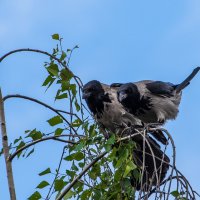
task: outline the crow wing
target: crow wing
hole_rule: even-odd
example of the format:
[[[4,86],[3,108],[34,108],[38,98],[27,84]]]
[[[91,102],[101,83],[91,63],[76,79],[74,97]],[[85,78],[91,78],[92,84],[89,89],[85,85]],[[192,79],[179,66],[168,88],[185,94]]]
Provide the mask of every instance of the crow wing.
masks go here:
[[[170,97],[174,95],[174,91],[177,86],[178,85],[175,85],[169,82],[155,81],[154,81],[150,83],[146,83],[146,88],[152,93],[156,95],[160,95],[168,97]]]

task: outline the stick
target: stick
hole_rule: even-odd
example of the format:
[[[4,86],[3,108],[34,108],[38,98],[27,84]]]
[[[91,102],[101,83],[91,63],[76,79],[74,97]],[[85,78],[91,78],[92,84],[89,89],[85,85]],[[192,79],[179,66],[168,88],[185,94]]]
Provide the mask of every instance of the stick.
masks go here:
[[[16,200],[16,196],[14,182],[12,168],[11,162],[8,160],[9,156],[9,150],[8,139],[6,131],[6,127],[4,111],[4,106],[1,92],[1,88],[0,90],[0,122],[2,138],[2,142],[4,155],[5,159],[7,175],[8,184],[10,195],[10,199],[12,200]]]

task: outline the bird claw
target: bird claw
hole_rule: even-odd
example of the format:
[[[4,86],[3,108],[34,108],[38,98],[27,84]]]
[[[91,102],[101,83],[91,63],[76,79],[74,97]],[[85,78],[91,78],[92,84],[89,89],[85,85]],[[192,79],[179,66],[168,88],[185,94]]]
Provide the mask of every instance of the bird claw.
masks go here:
[[[163,125],[162,123],[147,123],[149,124],[145,124],[144,127],[147,131],[149,131],[153,128],[156,128]]]
[[[129,127],[124,123],[122,121],[122,124],[119,124],[115,122],[113,122],[115,128],[122,129]]]

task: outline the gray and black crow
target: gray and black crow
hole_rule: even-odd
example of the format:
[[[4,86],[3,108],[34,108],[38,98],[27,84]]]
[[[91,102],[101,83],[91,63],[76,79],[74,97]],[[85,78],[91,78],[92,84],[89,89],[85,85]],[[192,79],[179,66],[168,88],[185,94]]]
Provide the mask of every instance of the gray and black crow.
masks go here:
[[[128,112],[139,118],[142,122],[147,124],[150,123],[157,123],[164,124],[167,120],[171,119],[175,119],[178,113],[178,107],[180,103],[182,91],[189,84],[193,77],[197,74],[200,69],[200,67],[196,67],[193,71],[182,83],[175,85],[169,82],[155,81],[146,80],[132,83],[121,84],[117,83],[110,85],[117,88],[118,100],[124,107]]]
[[[109,85],[103,84],[96,80],[93,80],[84,85],[82,90],[83,94],[83,98],[86,102],[90,110],[93,114],[98,123],[105,129],[116,134],[121,134],[125,127],[134,126],[143,126],[141,120],[125,110],[124,106],[118,101],[117,94],[117,87],[110,87]],[[142,168],[143,159],[145,160],[145,169],[143,179],[143,185],[145,185],[145,188],[141,188],[141,184],[133,176],[132,181],[133,186],[138,190],[143,189],[147,190],[149,185],[152,179],[152,185],[156,185],[155,173],[155,166],[160,177],[160,182],[164,179],[169,168],[169,164],[170,160],[164,152],[160,148],[159,144],[149,136],[146,139],[145,152],[145,158],[143,158],[143,140],[143,136],[140,135],[134,138],[137,147],[133,152],[136,164],[137,164],[138,168]],[[152,150],[155,157],[156,167],[154,163],[148,143],[150,144]],[[129,128],[127,134],[134,134],[134,129]]]
[[[125,127],[132,125],[137,125],[141,126],[142,125],[141,121],[130,113],[125,110],[122,104],[118,101],[117,96],[117,90],[114,86],[113,88],[108,85],[100,83],[99,81],[95,80],[93,80],[84,85],[82,90],[83,94],[82,98],[85,99],[86,102],[91,112],[93,113],[94,117],[100,125],[104,128],[105,128],[114,133],[118,133],[122,131]]]

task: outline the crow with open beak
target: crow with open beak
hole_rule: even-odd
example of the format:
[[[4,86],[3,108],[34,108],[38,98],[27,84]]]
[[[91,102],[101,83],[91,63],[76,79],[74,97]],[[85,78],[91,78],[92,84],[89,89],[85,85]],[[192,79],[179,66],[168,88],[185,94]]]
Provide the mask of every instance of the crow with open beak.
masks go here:
[[[117,83],[110,85],[117,88],[117,93],[119,102],[121,103],[128,112],[139,118],[142,122],[147,124],[150,123],[157,123],[164,124],[167,120],[171,119],[175,119],[179,111],[178,109],[181,99],[182,91],[185,87],[189,85],[190,82],[200,69],[200,67],[196,67],[193,71],[182,83],[176,85],[168,82],[156,81],[150,81],[146,80],[132,83],[121,84]]]
[[[117,94],[117,87],[110,87],[109,85],[103,84],[96,80],[93,80],[84,85],[82,90],[83,94],[82,98],[85,100],[89,108],[97,122],[105,129],[109,132],[112,132],[116,134],[121,134],[126,127],[143,126],[142,122],[136,117],[130,113],[126,111],[123,105],[118,101]],[[136,142],[136,148],[133,152],[135,162],[140,170],[143,165],[143,160],[145,160],[145,166],[144,175],[142,180],[143,184],[142,189],[140,182],[133,177],[131,182],[134,187],[138,190],[147,190],[150,185],[156,185],[155,174],[155,167],[157,170],[158,175],[159,173],[159,178],[162,183],[163,178],[164,179],[169,168],[169,164],[170,160],[166,154],[161,150],[159,144],[152,138],[149,136],[146,137],[145,151],[143,147],[143,136],[139,136],[132,139]],[[130,128],[126,134],[134,134],[134,129]],[[155,164],[151,153],[151,149],[156,158],[155,159]],[[143,158],[143,150],[145,153],[145,158]],[[151,148],[148,145],[149,144]]]

